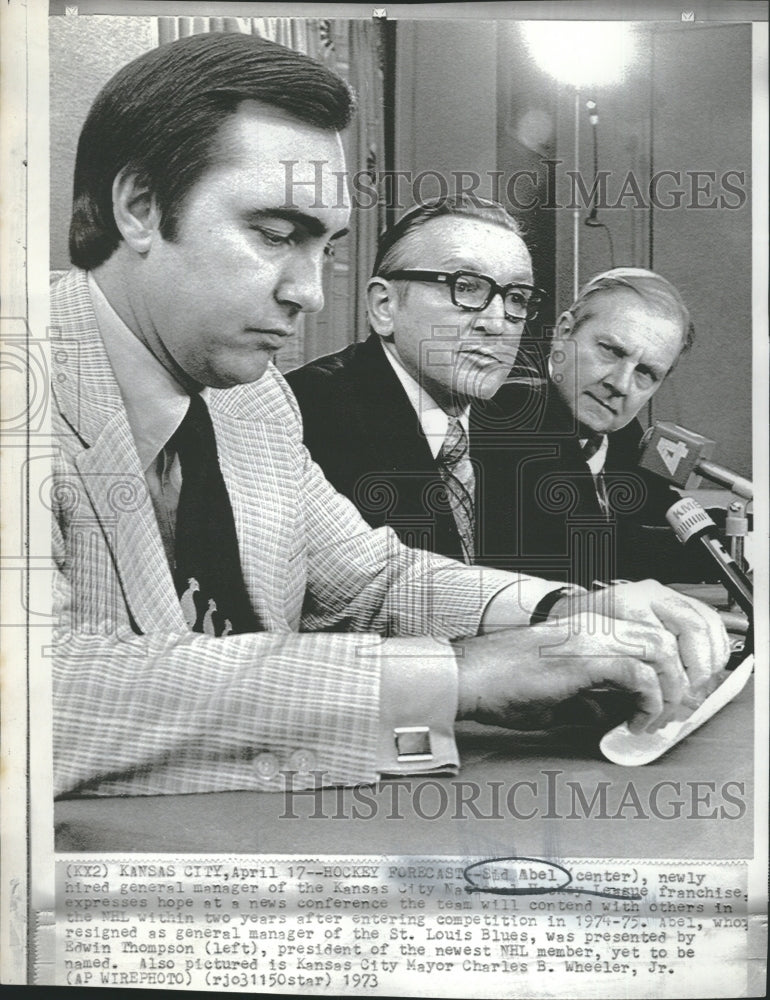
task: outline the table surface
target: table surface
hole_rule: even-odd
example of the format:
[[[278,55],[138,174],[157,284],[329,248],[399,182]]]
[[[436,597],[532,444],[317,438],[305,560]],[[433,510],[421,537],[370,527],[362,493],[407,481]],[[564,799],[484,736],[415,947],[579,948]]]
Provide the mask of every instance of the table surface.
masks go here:
[[[621,767],[604,760],[597,747],[601,732],[585,728],[535,736],[464,723],[456,727],[462,767],[458,777],[412,776],[358,789],[332,788],[301,794],[234,792],[148,797],[80,798],[55,802],[55,848],[61,852],[228,853],[372,855],[440,855],[471,856],[690,858],[744,858],[753,856],[753,680],[719,713],[653,763],[640,767]],[[717,607],[724,606],[725,592],[720,585],[677,585],[678,589]],[[674,799],[683,803],[679,817],[664,818],[675,812]]]
[[[739,696],[708,722],[652,764],[636,768],[616,766],[602,759],[594,743],[515,736],[502,730],[466,725],[457,728],[463,766],[459,777],[409,777],[359,789],[326,789],[307,794],[236,792],[135,798],[69,799],[55,804],[56,847],[57,851],[175,853],[226,853],[381,855],[523,856],[527,857],[738,858],[752,856],[753,686],[751,681]],[[653,813],[651,796],[656,785],[659,790],[658,813],[671,813],[673,799],[684,802],[680,818],[667,819]],[[741,811],[734,800],[745,802],[745,813],[736,819],[703,818],[723,809],[732,817]],[[606,788],[607,804],[603,819],[600,800],[591,808],[592,796]],[[582,807],[567,782],[578,783],[588,805]],[[468,804],[476,788],[476,813]],[[510,793],[516,782],[532,782]]]

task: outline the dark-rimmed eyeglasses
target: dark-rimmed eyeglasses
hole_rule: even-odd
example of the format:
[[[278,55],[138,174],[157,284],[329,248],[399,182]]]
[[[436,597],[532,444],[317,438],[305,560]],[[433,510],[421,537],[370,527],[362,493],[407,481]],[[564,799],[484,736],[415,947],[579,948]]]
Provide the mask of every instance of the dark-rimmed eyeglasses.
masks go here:
[[[513,322],[522,322],[535,319],[546,293],[532,285],[517,283],[501,285],[489,276],[466,270],[450,272],[414,269],[399,269],[379,275],[385,279],[433,282],[448,285],[454,305],[467,310],[478,311],[485,309],[496,294],[502,297],[506,319]]]

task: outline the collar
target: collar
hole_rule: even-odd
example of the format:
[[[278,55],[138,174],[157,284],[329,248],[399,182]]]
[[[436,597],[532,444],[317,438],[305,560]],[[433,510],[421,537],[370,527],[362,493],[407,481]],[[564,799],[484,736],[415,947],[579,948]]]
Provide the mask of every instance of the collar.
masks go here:
[[[445,411],[441,408],[405,368],[390,342],[382,340],[381,344],[384,349],[384,354],[400,382],[418,418],[434,459],[438,455],[447,433],[449,418]],[[470,405],[457,416],[467,436],[469,433],[469,417]]]
[[[603,469],[605,464],[608,447],[608,437],[605,433],[596,452],[587,460],[587,464],[593,476],[597,476]],[[582,449],[588,439],[586,438],[580,438],[579,443]]]
[[[184,390],[120,318],[107,299],[91,273],[88,273],[88,287],[103,343],[121,393],[142,469],[145,473],[156,459],[180,424],[189,406],[189,396]],[[206,390],[201,394],[206,397]]]

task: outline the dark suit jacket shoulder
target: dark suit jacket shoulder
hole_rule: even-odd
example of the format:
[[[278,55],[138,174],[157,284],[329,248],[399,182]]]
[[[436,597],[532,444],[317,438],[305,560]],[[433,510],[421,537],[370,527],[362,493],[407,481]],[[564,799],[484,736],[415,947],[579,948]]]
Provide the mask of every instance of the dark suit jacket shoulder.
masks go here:
[[[333,485],[354,502],[366,520],[375,528],[388,523],[406,543],[454,558],[461,558],[461,546],[454,520],[444,497],[442,480],[417,416],[375,333],[366,340],[311,362],[285,376],[297,398],[303,417],[305,445]]]
[[[327,477],[338,490],[350,496],[357,472],[349,457],[357,454],[362,447],[363,393],[355,371],[363,367],[358,356],[361,345],[355,344],[338,353],[320,358],[286,375],[286,379],[294,392],[302,413],[305,442],[313,457],[322,467]]]
[[[703,561],[690,558],[676,542],[664,514],[680,497],[665,481],[638,467],[643,429],[637,419],[609,435],[603,478],[612,512],[609,522],[602,516],[593,477],[581,450],[579,430],[573,415],[548,381],[507,383],[494,400],[505,413],[518,414],[518,422],[504,448],[511,500],[508,536],[504,544],[511,557],[508,567],[589,585],[596,579],[639,579],[653,577],[664,582],[701,580],[708,577]]]
[[[655,577],[665,581],[703,579],[703,567],[690,565],[666,525],[665,512],[679,497],[665,482],[637,468],[642,429],[637,420],[609,436],[604,476],[614,513],[609,525],[600,510],[593,478],[581,452],[578,432],[571,414],[548,383],[507,382],[492,400],[473,403],[470,420],[470,452],[476,475],[476,527],[477,561],[481,564],[589,585],[595,579]],[[368,340],[312,362],[286,376],[302,410],[305,443],[334,486],[353,501],[371,526],[391,525],[405,543],[455,558],[461,558],[460,539],[443,491],[440,475],[416,414],[386,356],[379,338],[373,334]],[[601,554],[593,553],[597,537],[603,539]]]

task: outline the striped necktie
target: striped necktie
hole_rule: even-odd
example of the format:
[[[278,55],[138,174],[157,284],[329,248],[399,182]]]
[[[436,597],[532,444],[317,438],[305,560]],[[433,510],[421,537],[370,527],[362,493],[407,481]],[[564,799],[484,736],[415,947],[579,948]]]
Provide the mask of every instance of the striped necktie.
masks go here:
[[[605,518],[609,519],[610,515],[610,509],[604,476],[603,467],[595,473],[588,466],[592,474],[594,481],[596,495],[601,511]],[[602,446],[604,439],[604,435],[593,435],[587,439],[581,448],[584,460],[588,462],[599,450]]]
[[[437,459],[438,464],[461,541],[464,561],[469,564],[473,563],[475,550],[474,532],[475,476],[469,455],[468,438],[460,419],[449,415],[447,433]]]

